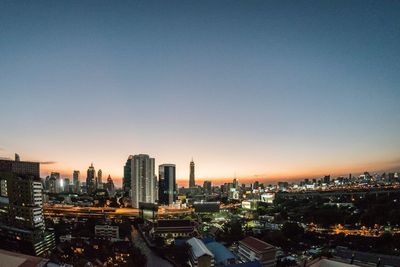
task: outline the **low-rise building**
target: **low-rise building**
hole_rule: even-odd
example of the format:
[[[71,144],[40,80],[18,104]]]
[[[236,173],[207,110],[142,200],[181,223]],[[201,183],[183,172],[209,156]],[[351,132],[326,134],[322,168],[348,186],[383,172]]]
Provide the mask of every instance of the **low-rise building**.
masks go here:
[[[210,267],[214,266],[214,256],[212,253],[201,240],[194,237],[190,239],[186,243],[190,245],[189,255],[190,265],[193,267]]]
[[[215,267],[216,266],[223,266],[233,264],[235,263],[235,257],[232,252],[223,245],[220,243],[213,241],[205,244],[208,249],[214,256]]]
[[[263,267],[272,267],[276,265],[276,254],[277,250],[274,246],[256,238],[249,236],[239,242],[238,252],[240,259],[246,262],[258,260],[261,263]]]
[[[96,225],[95,228],[95,235],[98,237],[103,237],[113,239],[111,238],[118,239],[119,237],[119,228],[118,226],[106,225]]]
[[[216,213],[220,211],[220,202],[216,201],[217,202],[208,202],[200,201],[198,202],[194,202],[193,206],[195,210],[196,213]]]
[[[196,231],[195,222],[194,222],[190,220],[182,220],[174,219],[172,220],[159,220],[155,223],[154,223],[153,227],[150,232],[150,233],[154,238],[156,237],[160,237],[165,238],[170,237],[174,238],[181,237],[190,237],[195,235]]]
[[[247,200],[242,201],[242,207],[243,209],[252,210],[257,210],[258,206],[258,204],[259,200],[251,199]]]

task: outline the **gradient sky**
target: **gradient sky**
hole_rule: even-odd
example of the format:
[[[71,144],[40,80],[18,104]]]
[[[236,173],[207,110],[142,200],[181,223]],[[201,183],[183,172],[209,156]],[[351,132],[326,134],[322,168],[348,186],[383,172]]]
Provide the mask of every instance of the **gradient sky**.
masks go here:
[[[98,1],[0,1],[0,157],[11,157],[17,151],[23,160],[36,160],[48,163],[41,166],[43,176],[50,171],[59,171],[70,177],[73,169],[79,169],[84,175],[91,162],[105,174],[121,179],[125,161],[129,154],[147,153],[156,158],[156,164],[173,163],[177,164],[177,178],[186,180],[189,174],[189,162],[192,156],[196,163],[196,176],[200,178],[247,177],[258,179],[278,179],[400,168],[400,1],[395,1]]]

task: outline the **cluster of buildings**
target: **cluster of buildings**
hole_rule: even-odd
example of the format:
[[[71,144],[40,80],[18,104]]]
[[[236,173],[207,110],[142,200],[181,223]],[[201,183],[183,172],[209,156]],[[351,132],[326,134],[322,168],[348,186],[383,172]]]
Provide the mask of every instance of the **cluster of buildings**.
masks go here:
[[[213,240],[203,240],[193,237],[185,242],[190,246],[189,253],[189,259],[190,265],[194,267],[207,266],[218,266],[257,267],[272,267],[276,266],[276,255],[277,249],[273,246],[254,237],[247,237],[240,241],[238,245],[238,252],[237,256],[220,243]]]
[[[80,183],[80,170],[73,170],[72,181],[68,178],[62,178],[59,172],[51,172],[50,176],[46,177],[43,184],[45,191],[52,194],[67,193],[73,193],[77,194],[86,193],[90,195],[94,194],[97,190],[106,189],[111,196],[115,193],[115,186],[112,179],[110,175],[109,175],[105,183],[102,179],[103,175],[100,168],[96,174],[96,172],[92,162],[87,171],[86,182]]]
[[[173,164],[163,164],[158,166],[158,182],[155,170],[155,159],[145,154],[140,154],[138,155],[130,155],[128,158],[124,167],[123,188],[124,192],[129,192],[131,199],[131,204],[133,208],[139,208],[139,203],[157,203],[163,205],[172,205],[177,199],[176,170],[176,166]],[[190,182],[194,187],[195,181],[194,171],[195,167],[193,159],[190,164]]]

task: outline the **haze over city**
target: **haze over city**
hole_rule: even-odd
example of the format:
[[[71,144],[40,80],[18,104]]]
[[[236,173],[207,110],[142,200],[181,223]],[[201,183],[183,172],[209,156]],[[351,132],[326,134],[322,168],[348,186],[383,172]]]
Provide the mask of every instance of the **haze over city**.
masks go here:
[[[90,2],[68,5],[61,1],[48,4],[2,1],[0,5],[1,42],[0,81],[0,126],[0,157],[13,157],[16,151],[24,160],[41,161],[41,175],[45,176],[54,170],[70,178],[75,168],[83,174],[91,163],[118,182],[123,174],[123,165],[130,154],[147,153],[156,159],[156,164],[175,163],[178,182],[187,182],[191,157],[196,163],[196,177],[199,181],[212,178],[216,182],[235,177],[245,180],[276,180],[390,170],[400,167],[400,104],[400,64],[399,3],[388,1],[383,3],[359,1],[312,1],[295,4],[284,1],[211,1],[199,3],[152,1],[146,4],[139,2]]]

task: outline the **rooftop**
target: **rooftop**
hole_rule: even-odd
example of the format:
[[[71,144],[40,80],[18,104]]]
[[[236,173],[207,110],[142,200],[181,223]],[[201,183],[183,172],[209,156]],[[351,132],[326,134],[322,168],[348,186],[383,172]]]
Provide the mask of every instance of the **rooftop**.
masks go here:
[[[0,263],[0,267],[28,267],[45,266],[45,263],[49,260],[43,259],[45,258],[36,257],[19,253],[2,250],[0,248],[0,256],[1,260]]]
[[[194,237],[190,239],[187,242],[191,247],[193,253],[196,258],[198,258],[204,255],[209,255],[207,256],[215,257],[202,241]]]
[[[275,247],[274,246],[254,237],[249,236],[245,238],[242,240],[238,242],[243,245],[255,251],[260,252],[264,252],[266,251],[275,249]]]
[[[175,227],[173,228],[182,227],[193,227],[193,225],[191,221],[189,220],[158,220],[158,221],[155,226],[158,228],[163,227]]]
[[[216,263],[219,263],[224,262],[231,259],[235,259],[235,257],[230,250],[229,250],[224,246],[220,243],[216,242],[210,242],[206,244],[206,247],[211,251],[215,258]]]

